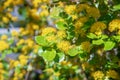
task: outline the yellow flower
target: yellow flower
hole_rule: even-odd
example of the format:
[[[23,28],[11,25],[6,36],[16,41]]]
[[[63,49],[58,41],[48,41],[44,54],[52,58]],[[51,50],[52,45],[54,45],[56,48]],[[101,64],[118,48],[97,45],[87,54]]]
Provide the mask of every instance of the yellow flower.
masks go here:
[[[60,72],[55,72],[54,75],[58,77],[59,75],[60,77]]]
[[[54,35],[48,35],[50,36],[46,36],[47,41],[49,42],[53,41],[54,43],[56,40],[56,36]]]
[[[39,29],[39,25],[35,24],[33,24],[32,27],[34,30],[38,30]]]
[[[79,4],[77,7],[77,12],[80,12],[85,10],[89,8],[90,6],[89,5],[85,3],[86,4]]]
[[[34,9],[28,9],[28,15],[32,18],[36,20],[39,20],[39,18],[40,20],[38,11],[35,7]]]
[[[3,69],[3,63],[0,62],[0,69]]]
[[[71,15],[73,21],[74,20],[78,18],[77,15]]]
[[[25,29],[21,27],[20,26],[20,31],[19,29],[20,33],[24,32]]]
[[[9,21],[9,19],[8,18],[4,16],[3,18],[2,16],[2,21],[7,24]]]
[[[95,80],[103,80],[104,77],[104,73],[101,71],[96,71],[92,73],[92,75],[94,79]]]
[[[15,61],[13,65],[15,66],[13,67],[17,67],[20,63],[19,61]]]
[[[16,44],[17,46],[21,45],[26,41],[24,39],[20,39],[18,43]]]
[[[20,65],[23,66],[27,64],[27,62],[28,56],[26,56],[22,54],[18,57],[19,59]]]
[[[34,48],[33,51],[34,53],[38,53],[39,47],[39,45],[36,45],[32,48]]]
[[[19,5],[23,4],[23,1],[25,0],[15,0],[14,2],[13,0],[13,5]]]
[[[11,33],[13,37],[17,37],[18,36],[18,32],[14,30],[11,32]]]
[[[19,60],[25,59],[29,59],[27,58],[29,57],[22,54],[19,56]]]
[[[101,35],[103,30],[106,28],[106,24],[102,22],[96,22],[91,26],[90,31],[90,32],[95,33],[97,35]]]
[[[65,12],[68,14],[73,14],[71,13],[75,12],[76,8],[76,5],[66,5],[65,8]]]
[[[67,36],[65,31],[61,30],[59,31],[57,31],[57,35],[56,36],[61,39],[65,38]]]
[[[39,15],[42,17],[44,16],[48,16],[49,14],[48,10],[42,10]]]
[[[114,70],[109,70],[108,72],[107,70],[106,76],[110,78],[117,79],[119,79],[119,77],[118,73]]]
[[[88,17],[84,16],[81,17],[77,20],[83,23],[87,22],[88,21]]]
[[[91,17],[95,18],[99,18],[100,16],[100,12],[98,8],[94,7],[89,7],[86,11],[88,16]]]
[[[48,28],[44,28],[42,31],[42,35],[48,35],[50,33],[56,33],[56,29],[52,27],[46,27]]]
[[[112,20],[109,24],[109,28],[107,29],[111,32],[116,31],[118,29],[120,29],[120,19],[116,19]]]
[[[20,61],[20,65],[23,66],[25,66],[27,63],[27,59],[21,59]]]
[[[47,68],[45,71],[50,74],[54,72],[53,68]]]
[[[91,46],[90,47],[90,42],[88,41],[84,41],[86,42],[82,42],[81,45],[82,49],[88,52],[90,52]]]
[[[32,48],[34,45],[34,41],[32,39],[28,39],[24,42],[29,46],[27,47]]]
[[[14,1],[12,0],[7,0],[6,2],[5,0],[3,7],[4,5],[4,9],[9,6],[10,6],[10,4]]]
[[[14,22],[18,21],[18,17],[15,17],[13,16],[12,15],[11,20]]]
[[[8,36],[4,34],[1,36],[1,40],[7,40],[8,38]]]
[[[42,1],[43,0],[33,0],[32,3],[34,7],[38,7],[39,5]]]
[[[99,48],[97,51],[98,56],[99,55],[102,55],[104,51],[104,49],[103,48]]]
[[[60,7],[64,7],[64,3],[60,1],[59,0],[58,4]]]
[[[9,62],[9,66],[11,70],[14,66],[13,63],[14,65],[15,60],[10,59]]]
[[[84,70],[91,68],[90,67],[89,63],[85,62],[82,64],[83,71]]]
[[[29,49],[30,48],[26,45],[22,47],[22,51],[24,54],[28,54],[27,53]]]
[[[74,25],[75,25],[75,32],[78,33],[79,33],[80,28],[84,25],[83,24],[81,21],[77,20]]]
[[[2,51],[9,48],[9,44],[6,42],[2,40],[0,42],[1,47],[0,45],[0,51]]]
[[[59,41],[57,45],[58,49],[59,49],[64,52],[68,52],[68,50],[69,50],[71,45],[69,41],[60,41],[60,43]]]

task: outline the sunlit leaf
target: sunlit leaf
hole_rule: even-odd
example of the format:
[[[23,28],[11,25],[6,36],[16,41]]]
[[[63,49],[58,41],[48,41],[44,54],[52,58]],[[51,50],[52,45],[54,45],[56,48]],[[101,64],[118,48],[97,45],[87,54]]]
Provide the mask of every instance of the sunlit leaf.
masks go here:
[[[116,43],[112,41],[108,41],[104,43],[104,50],[110,50],[114,48],[115,44]]]

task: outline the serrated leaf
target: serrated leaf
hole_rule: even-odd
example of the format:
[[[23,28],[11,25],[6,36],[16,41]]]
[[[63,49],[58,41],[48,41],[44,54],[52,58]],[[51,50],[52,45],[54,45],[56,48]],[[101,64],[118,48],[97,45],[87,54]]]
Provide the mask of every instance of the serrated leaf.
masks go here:
[[[48,44],[48,43],[44,36],[36,36],[35,39],[36,43],[40,44],[38,45],[47,46]]]
[[[64,30],[67,29],[64,23],[65,22],[60,21],[56,23],[56,27],[60,30]]]
[[[93,40],[92,43],[92,44],[99,45],[103,44],[105,42],[101,39],[97,40]]]
[[[115,42],[111,41],[108,41],[104,43],[104,50],[109,50],[113,49],[114,45],[115,47]]]
[[[41,55],[45,60],[49,62],[50,61],[54,60],[54,59],[56,55],[56,51],[55,50],[49,51],[45,50],[47,51],[44,51]]]

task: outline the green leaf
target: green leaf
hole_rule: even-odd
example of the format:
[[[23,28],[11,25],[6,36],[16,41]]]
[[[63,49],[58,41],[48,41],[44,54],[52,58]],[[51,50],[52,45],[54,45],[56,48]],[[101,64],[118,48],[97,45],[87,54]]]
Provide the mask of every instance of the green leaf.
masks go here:
[[[49,62],[50,61],[54,60],[54,59],[56,55],[56,51],[55,50],[49,51],[45,50],[47,51],[44,51],[41,55],[45,60]]]
[[[50,17],[55,18],[55,19],[60,18],[59,13],[63,10],[59,7],[53,7],[51,13],[50,12]],[[57,1],[58,1],[59,0],[57,0]]]
[[[101,39],[97,40],[93,40],[92,43],[92,44],[99,45],[103,44],[105,42]]]
[[[120,10],[120,4],[113,6],[113,10],[115,11]]]
[[[100,37],[101,36],[96,36],[95,34],[91,33],[90,33],[86,36],[91,39],[96,39]]]
[[[115,47],[115,42],[111,41],[108,41],[104,43],[104,50],[109,50],[113,49],[114,45]]]
[[[109,37],[107,35],[103,35],[102,34],[101,39],[107,39]]]
[[[21,72],[20,67],[21,66],[17,66],[16,68],[15,66],[15,72],[20,73]]]
[[[67,29],[67,28],[64,23],[65,22],[60,21],[56,23],[56,27],[60,30],[64,30]]]
[[[75,48],[71,48],[68,52],[68,55],[72,56],[76,56],[79,52],[80,54],[80,47],[73,47]]]
[[[64,60],[65,56],[65,54],[61,52],[56,54],[59,56],[59,60],[60,62]]]
[[[36,43],[40,44],[38,45],[47,46],[48,44],[48,43],[44,36],[36,36],[35,39]]]
[[[114,39],[118,42],[120,42],[120,35],[116,36],[113,36]]]

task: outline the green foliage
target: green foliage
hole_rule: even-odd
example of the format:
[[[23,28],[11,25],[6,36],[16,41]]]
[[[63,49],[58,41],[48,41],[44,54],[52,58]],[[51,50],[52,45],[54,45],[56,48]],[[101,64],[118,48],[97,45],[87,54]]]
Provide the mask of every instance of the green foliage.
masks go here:
[[[114,48],[115,44],[115,42],[111,41],[106,41],[104,44],[104,50],[110,50]]]

